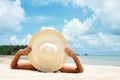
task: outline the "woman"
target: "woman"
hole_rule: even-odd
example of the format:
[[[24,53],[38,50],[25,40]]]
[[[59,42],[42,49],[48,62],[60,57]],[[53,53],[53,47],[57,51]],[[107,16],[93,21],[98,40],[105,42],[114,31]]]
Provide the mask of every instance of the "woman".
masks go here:
[[[16,53],[14,58],[11,63],[10,66],[12,69],[23,69],[34,70],[38,70],[36,69],[35,68],[30,62],[28,63],[29,62],[23,63],[19,63],[18,65],[18,60],[19,60],[21,55],[28,55],[32,49],[30,48],[32,47],[26,47],[25,49],[21,49]],[[65,48],[65,50],[66,54],[73,58],[74,61],[76,65],[76,67],[65,65],[62,67],[60,67],[62,68],[56,71],[59,71],[69,73],[82,73],[83,72],[83,68],[79,60],[73,51],[69,48]]]

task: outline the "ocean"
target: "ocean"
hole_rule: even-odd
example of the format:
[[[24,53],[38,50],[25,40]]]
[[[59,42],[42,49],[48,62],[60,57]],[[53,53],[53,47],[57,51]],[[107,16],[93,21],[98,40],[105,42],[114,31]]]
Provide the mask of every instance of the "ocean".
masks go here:
[[[82,64],[86,64],[95,65],[103,65],[116,66],[120,66],[120,56],[78,56],[79,59]],[[69,57],[67,61],[69,63],[74,63],[72,59],[72,58]]]

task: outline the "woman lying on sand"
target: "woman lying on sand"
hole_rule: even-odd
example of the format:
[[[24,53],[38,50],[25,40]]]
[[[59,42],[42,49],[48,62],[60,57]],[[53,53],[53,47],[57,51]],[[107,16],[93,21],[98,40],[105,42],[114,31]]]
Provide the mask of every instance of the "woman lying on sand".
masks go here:
[[[10,66],[12,69],[23,69],[34,70],[38,70],[30,63],[26,63],[28,62],[24,63],[18,63],[18,59],[19,60],[21,55],[27,55],[31,52],[32,48],[30,47],[26,47],[25,49],[21,49],[16,53],[14,58],[11,63]],[[66,65],[62,66],[59,70],[53,72],[62,71],[60,72],[73,73],[82,73],[83,72],[83,68],[79,60],[73,51],[69,48],[65,48],[65,53],[71,57],[71,59],[72,57],[76,65],[76,67]]]

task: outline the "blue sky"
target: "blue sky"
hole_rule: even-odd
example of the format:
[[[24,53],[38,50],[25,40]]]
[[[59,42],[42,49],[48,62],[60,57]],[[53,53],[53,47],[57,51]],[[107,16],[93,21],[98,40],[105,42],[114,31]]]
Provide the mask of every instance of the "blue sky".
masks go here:
[[[77,54],[81,54],[82,55],[86,53],[89,55],[120,55],[120,15],[119,17],[120,11],[120,1],[118,0],[0,0],[0,45],[27,45],[32,35],[33,34],[38,31],[44,28],[52,28],[56,29],[64,35],[69,45]]]

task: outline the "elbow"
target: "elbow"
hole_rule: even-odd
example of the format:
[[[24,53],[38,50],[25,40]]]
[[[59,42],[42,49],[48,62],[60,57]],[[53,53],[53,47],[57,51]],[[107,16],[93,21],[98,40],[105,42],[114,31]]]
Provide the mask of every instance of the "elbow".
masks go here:
[[[83,73],[85,71],[83,70],[78,70],[77,73]]]
[[[10,68],[13,69],[17,68],[16,67],[15,65],[10,64]]]
[[[84,69],[83,66],[81,70],[80,68],[80,73],[83,73],[84,71]]]
[[[85,71],[83,69],[79,71],[79,73],[83,73]]]
[[[77,73],[83,73],[84,71],[84,69],[81,69],[77,70]]]

